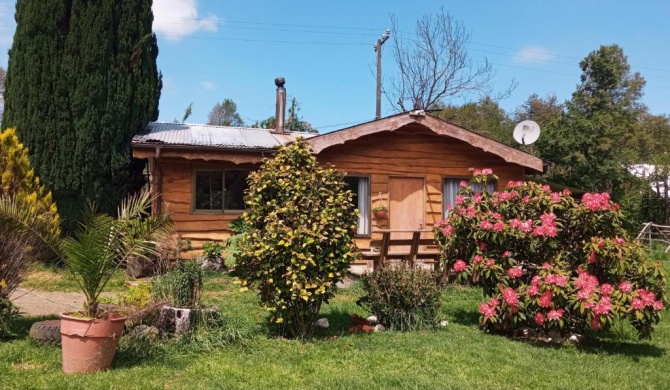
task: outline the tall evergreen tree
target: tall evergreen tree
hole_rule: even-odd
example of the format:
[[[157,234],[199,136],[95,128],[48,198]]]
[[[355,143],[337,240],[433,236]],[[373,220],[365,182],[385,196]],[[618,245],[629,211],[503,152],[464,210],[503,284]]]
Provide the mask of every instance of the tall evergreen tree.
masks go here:
[[[162,76],[157,72],[156,59],[158,52],[156,38],[152,31],[152,1],[134,0],[88,0],[73,2],[58,0],[18,0],[15,17],[17,25],[12,48],[9,53],[5,96],[6,100],[3,127],[15,127],[20,137],[29,148],[38,175],[53,193],[66,228],[74,227],[81,204],[88,199],[98,204],[103,211],[112,212],[127,192],[135,190],[141,183],[142,164],[131,159],[130,142],[133,136],[144,129],[149,121],[157,119]]]

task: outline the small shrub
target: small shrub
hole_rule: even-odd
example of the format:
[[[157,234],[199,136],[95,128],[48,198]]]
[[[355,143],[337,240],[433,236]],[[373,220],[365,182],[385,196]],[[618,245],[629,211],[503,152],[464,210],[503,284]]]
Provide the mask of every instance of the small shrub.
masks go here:
[[[129,309],[138,310],[147,306],[153,302],[152,284],[147,282],[138,282],[136,286],[128,286],[127,291],[118,295],[118,304]]]
[[[258,290],[262,304],[271,314],[271,321],[282,325],[289,336],[299,338],[310,334],[322,303],[334,296],[336,283],[342,280],[355,254],[356,247],[353,237],[358,217],[352,201],[353,194],[347,190],[343,178],[344,174],[330,167],[325,167],[318,164],[305,141],[300,139],[280,149],[272,159],[265,160],[261,169],[249,175],[249,189],[244,199],[248,210],[244,215],[245,221],[252,228],[240,241],[240,251],[236,256],[236,271],[243,289],[253,287]]]
[[[205,242],[202,246],[204,259],[209,260],[215,260],[221,258],[223,248],[221,244],[217,242]]]
[[[391,329],[402,331],[412,331],[422,329],[431,329],[435,327],[437,322],[437,314],[440,307],[440,300],[441,292],[436,282],[435,276],[432,272],[421,269],[412,269],[405,267],[385,267],[363,275],[362,280],[365,295],[358,300],[357,304],[377,316],[379,321]]]
[[[180,261],[178,266],[163,275],[155,276],[152,282],[152,286],[156,299],[160,301],[169,301],[174,307],[185,308],[193,308],[198,306],[200,301],[203,285],[203,271],[195,260],[189,261]]]
[[[15,308],[10,300],[6,298],[0,297],[0,340],[9,337],[14,336],[14,333],[10,330],[10,325],[13,320],[19,316],[19,311]]]

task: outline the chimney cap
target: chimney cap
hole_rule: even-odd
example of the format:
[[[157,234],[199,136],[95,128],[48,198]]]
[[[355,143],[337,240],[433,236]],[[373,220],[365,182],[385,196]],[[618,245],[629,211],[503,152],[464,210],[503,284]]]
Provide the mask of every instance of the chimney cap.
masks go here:
[[[283,87],[285,83],[285,81],[284,77],[279,77],[275,79],[275,85],[278,87]]]

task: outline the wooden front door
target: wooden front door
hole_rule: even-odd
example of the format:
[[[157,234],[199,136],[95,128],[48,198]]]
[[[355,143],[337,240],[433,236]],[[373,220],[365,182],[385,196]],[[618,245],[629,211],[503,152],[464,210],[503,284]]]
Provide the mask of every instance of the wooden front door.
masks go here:
[[[424,213],[425,208],[424,185],[424,178],[391,177],[388,184],[389,196],[389,227],[393,230],[419,230],[425,228]],[[397,236],[397,238],[406,238],[403,236]],[[411,237],[410,233],[407,238]]]

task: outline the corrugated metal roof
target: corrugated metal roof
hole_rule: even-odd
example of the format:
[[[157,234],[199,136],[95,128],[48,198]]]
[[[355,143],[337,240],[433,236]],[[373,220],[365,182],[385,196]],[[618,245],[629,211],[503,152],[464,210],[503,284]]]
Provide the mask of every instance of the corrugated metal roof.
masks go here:
[[[243,149],[271,149],[277,146],[282,145],[293,140],[297,137],[309,138],[317,135],[312,133],[294,132],[279,134],[271,131],[275,130],[255,128],[218,126],[195,124],[153,122],[148,125],[147,132],[135,136],[132,141],[133,145],[152,144],[157,144],[181,146],[198,146]]]

